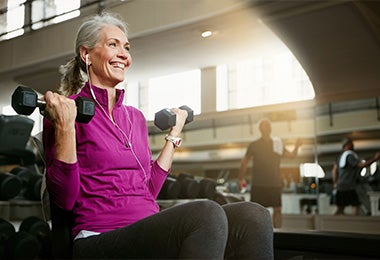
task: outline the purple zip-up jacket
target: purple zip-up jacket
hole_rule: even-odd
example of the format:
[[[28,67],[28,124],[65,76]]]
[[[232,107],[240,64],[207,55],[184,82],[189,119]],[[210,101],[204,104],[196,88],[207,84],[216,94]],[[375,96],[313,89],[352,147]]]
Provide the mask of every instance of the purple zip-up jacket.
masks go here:
[[[162,169],[157,162],[151,159],[151,152],[148,142],[148,132],[145,118],[139,110],[133,107],[123,105],[124,91],[117,88],[117,99],[113,112],[114,124],[105,112],[108,111],[108,99],[106,90],[92,86],[96,99],[100,104],[95,103],[95,115],[88,124],[75,123],[78,162],[70,164],[55,159],[54,136],[54,129],[49,120],[44,119],[43,132],[43,141],[45,150],[47,187],[52,200],[60,207],[73,213],[74,219],[74,226],[72,232],[73,238],[82,230],[98,232],[104,232],[129,225],[143,218],[159,212],[159,208],[155,200],[169,172]],[[88,97],[92,99],[89,87],[87,83],[79,94],[69,97],[74,99],[78,96]],[[103,107],[104,112],[100,107],[99,104]]]

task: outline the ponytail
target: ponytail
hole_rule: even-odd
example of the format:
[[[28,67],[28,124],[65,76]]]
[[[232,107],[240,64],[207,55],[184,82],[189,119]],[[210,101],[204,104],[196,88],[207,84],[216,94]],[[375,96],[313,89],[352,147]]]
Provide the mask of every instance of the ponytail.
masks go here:
[[[78,93],[80,89],[84,86],[84,84],[87,79],[83,72],[81,71],[81,67],[85,65],[83,64],[82,66],[79,56],[78,56],[74,58],[73,58],[64,65],[60,66],[60,72],[62,75],[60,85],[58,90],[60,94],[67,96],[73,95]]]

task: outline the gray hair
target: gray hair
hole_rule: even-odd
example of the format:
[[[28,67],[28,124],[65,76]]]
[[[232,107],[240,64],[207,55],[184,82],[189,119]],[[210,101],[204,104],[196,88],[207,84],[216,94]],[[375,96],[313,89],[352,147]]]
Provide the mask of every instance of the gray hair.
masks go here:
[[[84,86],[85,81],[87,80],[86,73],[86,65],[80,57],[80,49],[83,45],[90,50],[94,48],[100,37],[99,31],[110,24],[118,27],[124,32],[127,37],[128,33],[126,24],[118,15],[104,12],[102,14],[91,17],[80,26],[77,35],[75,45],[75,54],[76,56],[60,67],[60,73],[62,74],[61,81],[58,91],[65,96],[69,96],[78,93],[80,89]]]

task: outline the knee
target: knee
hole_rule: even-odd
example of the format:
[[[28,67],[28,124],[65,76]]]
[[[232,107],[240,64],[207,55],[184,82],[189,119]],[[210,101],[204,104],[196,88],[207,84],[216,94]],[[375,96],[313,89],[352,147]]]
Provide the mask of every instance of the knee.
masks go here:
[[[219,204],[213,201],[209,200],[201,200],[203,201],[199,201],[193,202],[192,212],[188,214],[191,214],[193,218],[198,218],[200,222],[207,226],[211,227],[212,226],[217,226],[218,229],[228,229],[228,222],[227,217],[224,210],[223,209]]]
[[[237,203],[233,203],[222,206],[226,209],[227,215],[232,215],[232,218],[238,218],[242,221],[246,223],[256,224],[259,226],[263,227],[267,226],[271,228],[272,224],[271,216],[269,210],[257,203],[253,202],[239,202]]]
[[[219,219],[226,219],[225,213],[222,207],[217,203],[213,201],[209,200],[203,200],[199,201],[195,201],[193,207],[194,213],[197,214],[204,216],[207,216],[208,219],[216,218]]]

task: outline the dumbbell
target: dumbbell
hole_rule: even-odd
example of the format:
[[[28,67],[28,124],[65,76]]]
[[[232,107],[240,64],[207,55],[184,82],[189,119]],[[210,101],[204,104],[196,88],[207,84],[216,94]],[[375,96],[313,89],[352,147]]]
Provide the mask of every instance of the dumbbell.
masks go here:
[[[216,188],[217,184],[215,180],[207,178],[202,178],[199,182],[200,185],[199,198],[202,198],[213,199],[216,191]]]
[[[181,187],[179,197],[181,199],[193,199],[198,198],[200,189],[200,185],[198,181],[191,175],[186,173],[182,173],[176,178],[179,182]]]
[[[29,200],[37,201],[41,200],[40,194],[42,182],[42,174],[23,166],[19,166],[14,168],[9,172],[11,173],[18,177],[22,180],[21,196]]]
[[[0,219],[0,259],[5,259],[7,252],[7,243],[8,239],[16,233],[15,227],[9,222],[4,219]]]
[[[177,179],[173,177],[168,176],[163,185],[158,195],[158,199],[178,199],[181,189],[181,185]]]
[[[52,251],[52,242],[51,244],[52,236],[52,232],[48,223],[38,217],[34,216],[29,216],[22,221],[19,228],[19,232],[25,232],[31,235],[36,238],[39,244],[39,249],[38,254],[41,259],[51,259]]]
[[[5,172],[0,172],[0,200],[7,200],[13,198],[17,195],[18,195],[22,188],[22,181],[19,177],[9,173]]]
[[[11,260],[16,259],[36,259],[39,254],[41,247],[36,237],[29,233],[21,230],[17,232],[12,224],[4,219],[0,219],[0,259],[7,259]]]
[[[155,116],[154,123],[158,128],[162,130],[166,130],[176,125],[176,114],[169,109],[165,108],[155,113]],[[187,111],[188,113],[185,123],[186,124],[193,121],[193,110],[189,107],[185,105],[184,105],[180,107],[179,108]]]
[[[22,86],[18,86],[12,95],[12,101],[11,103],[13,108],[18,114],[27,115],[32,114],[36,107],[38,107],[43,110],[46,106],[46,102],[38,99],[37,93],[31,88]],[[77,97],[75,100],[77,108],[77,114],[76,121],[82,123],[87,123],[91,120],[94,115],[95,111],[95,106],[94,102],[90,99],[83,97]]]

